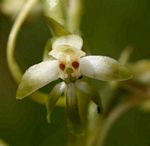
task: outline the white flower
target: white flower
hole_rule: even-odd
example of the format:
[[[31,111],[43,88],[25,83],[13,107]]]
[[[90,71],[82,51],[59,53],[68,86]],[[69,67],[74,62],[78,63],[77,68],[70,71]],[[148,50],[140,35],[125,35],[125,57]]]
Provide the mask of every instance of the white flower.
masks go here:
[[[119,81],[128,79],[131,75],[127,68],[121,65],[115,60],[111,58],[104,56],[85,56],[86,54],[85,52],[81,50],[83,45],[83,41],[81,37],[77,35],[66,35],[68,36],[63,36],[55,39],[52,45],[52,49],[53,50],[48,53],[53,57],[53,59],[46,61],[44,61],[38,64],[32,66],[26,71],[18,88],[17,94],[17,98],[20,99],[29,95],[40,88],[53,81],[58,79],[59,78],[63,79],[66,82],[74,82],[80,78],[81,76],[85,76],[96,79],[100,80],[109,81]]]

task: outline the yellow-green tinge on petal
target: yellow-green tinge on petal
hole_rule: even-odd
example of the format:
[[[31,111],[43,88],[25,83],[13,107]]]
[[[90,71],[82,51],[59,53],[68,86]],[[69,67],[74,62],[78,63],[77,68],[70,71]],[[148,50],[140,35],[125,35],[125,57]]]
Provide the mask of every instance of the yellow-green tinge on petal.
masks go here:
[[[129,70],[125,67],[121,65],[115,60],[109,57],[103,56],[86,56],[80,59],[80,69],[82,74],[88,77],[100,80],[107,81],[119,81],[126,80],[130,78],[131,78],[131,74]]]
[[[21,83],[20,83],[18,88],[16,97],[17,99],[21,99],[29,95],[40,88],[53,81],[57,79],[58,79],[59,74],[58,69],[58,61],[54,60],[52,61],[44,61],[38,64],[31,66],[25,73],[22,78]]]

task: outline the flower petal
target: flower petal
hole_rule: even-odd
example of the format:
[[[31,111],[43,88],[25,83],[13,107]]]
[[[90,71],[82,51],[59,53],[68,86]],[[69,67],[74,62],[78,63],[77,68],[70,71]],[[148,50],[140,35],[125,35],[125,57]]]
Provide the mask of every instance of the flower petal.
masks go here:
[[[66,86],[64,82],[60,82],[62,83],[58,83],[52,90],[49,95],[47,105],[46,103],[47,111],[47,119],[50,124],[51,114],[59,98],[60,97],[61,97],[65,90]]]
[[[78,100],[76,86],[75,88],[75,84],[71,83],[69,83],[68,85],[67,83],[66,98],[67,113],[68,117],[68,126],[70,130],[70,132],[75,133],[80,133],[82,130],[82,124],[80,115],[79,110]]]
[[[126,80],[130,78],[131,78],[131,74],[127,68],[121,65],[115,60],[109,57],[103,56],[87,56],[80,59],[80,65],[81,73],[86,76],[89,77],[100,80],[109,81],[119,81]]]
[[[18,88],[17,93],[17,99],[21,99],[27,96],[35,91],[40,88],[52,81],[53,81],[57,79],[59,75],[58,68],[58,61],[54,60],[52,61],[45,61],[38,64],[32,66],[27,70],[23,76],[22,80]]]
[[[101,103],[101,98],[97,90],[92,87],[91,85],[84,81],[79,80],[75,83],[77,88],[88,96],[86,97],[90,97],[92,100],[98,107],[100,111],[103,111],[102,102]]]
[[[61,46],[70,46],[72,48],[79,50],[81,49],[83,45],[83,41],[81,37],[77,35],[65,35],[67,36],[63,36],[58,38],[54,41],[52,45],[52,49],[56,49],[60,47]]]
[[[60,48],[54,49],[47,54],[49,55],[53,57],[54,57],[54,58],[59,60],[61,58],[67,58],[67,56],[78,57],[79,58],[85,56],[85,52],[84,52],[81,50],[77,50],[70,48],[69,48],[65,46],[61,46]]]

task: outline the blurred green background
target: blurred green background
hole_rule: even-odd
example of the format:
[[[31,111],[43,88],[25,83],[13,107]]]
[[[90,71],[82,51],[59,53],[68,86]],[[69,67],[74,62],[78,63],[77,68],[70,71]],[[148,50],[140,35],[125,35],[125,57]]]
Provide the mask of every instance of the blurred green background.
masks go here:
[[[118,59],[123,49],[129,45],[131,45],[134,49],[130,59],[133,62],[142,59],[150,58],[150,1],[148,0],[84,0],[83,16],[81,29],[86,39],[88,45],[92,54],[98,54],[112,57]],[[52,114],[52,123],[48,125],[46,118],[46,107],[33,101],[29,98],[19,101],[15,100],[15,94],[17,86],[10,73],[6,60],[6,45],[9,33],[13,23],[9,18],[1,12],[0,15],[0,138],[7,142],[11,146],[65,146],[67,142],[66,121],[65,109],[61,107],[57,107]],[[106,146],[150,146],[150,112],[144,112],[138,107],[136,107],[121,115],[111,128],[106,141]],[[25,71],[30,66],[41,61],[42,59],[43,50],[47,41],[51,35],[45,20],[42,15],[38,15],[34,20],[27,21],[23,26],[19,34],[17,42],[15,56],[22,70]],[[51,88],[49,85],[47,88]]]

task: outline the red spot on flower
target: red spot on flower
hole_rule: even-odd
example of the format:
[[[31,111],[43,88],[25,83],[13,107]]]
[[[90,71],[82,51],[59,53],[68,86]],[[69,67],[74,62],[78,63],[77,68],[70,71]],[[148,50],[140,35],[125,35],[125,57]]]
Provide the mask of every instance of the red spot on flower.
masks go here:
[[[72,65],[76,70],[79,66],[79,62],[75,61],[73,63],[72,61]]]
[[[65,69],[65,64],[64,63],[60,63],[59,66],[60,69],[63,70]]]

